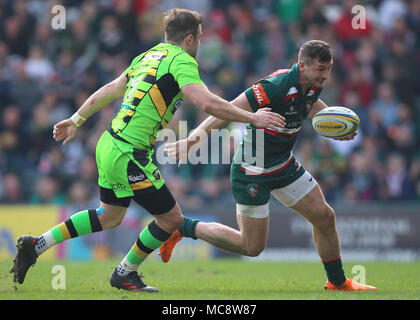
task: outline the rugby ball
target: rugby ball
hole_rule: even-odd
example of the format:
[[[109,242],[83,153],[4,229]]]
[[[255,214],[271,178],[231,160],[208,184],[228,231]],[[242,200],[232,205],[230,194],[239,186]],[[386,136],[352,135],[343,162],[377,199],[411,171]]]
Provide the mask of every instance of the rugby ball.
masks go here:
[[[315,131],[319,134],[325,137],[334,138],[344,137],[354,132],[359,128],[360,120],[357,114],[353,111],[345,107],[338,106],[326,107],[328,108],[323,109],[314,115],[312,119],[312,125]]]

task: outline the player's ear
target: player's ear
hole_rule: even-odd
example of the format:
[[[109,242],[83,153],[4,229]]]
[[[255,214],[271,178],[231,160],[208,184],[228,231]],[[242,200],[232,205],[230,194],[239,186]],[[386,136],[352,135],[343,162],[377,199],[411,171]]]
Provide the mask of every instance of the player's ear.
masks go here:
[[[188,34],[185,38],[185,42],[188,47],[193,45],[194,41],[194,37],[193,34]]]
[[[305,64],[306,63],[302,60],[300,61],[298,61],[298,65],[299,71],[303,71]]]

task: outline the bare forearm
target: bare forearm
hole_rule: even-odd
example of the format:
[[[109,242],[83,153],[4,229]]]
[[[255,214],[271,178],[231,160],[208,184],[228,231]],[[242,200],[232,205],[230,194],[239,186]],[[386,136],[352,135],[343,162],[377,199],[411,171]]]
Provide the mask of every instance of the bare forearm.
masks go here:
[[[192,145],[196,143],[200,142],[200,137],[205,134],[205,136],[209,136],[211,134],[211,130],[214,129],[219,129],[225,126],[229,121],[224,120],[217,118],[213,116],[209,116],[196,128],[191,132],[187,139],[189,145]]]
[[[217,118],[213,116],[209,116],[194,130],[191,133],[188,138],[189,143],[191,144],[199,141],[200,133],[205,132],[207,136],[211,134],[211,129],[220,129],[227,125],[230,121]],[[253,112],[246,97],[244,93],[240,94],[237,98],[230,102],[236,107],[249,112]]]
[[[253,113],[239,108],[228,102],[227,101],[216,96],[213,96],[210,103],[206,107],[204,110],[207,113],[226,122],[231,121],[247,123],[253,123],[254,118]]]
[[[115,98],[122,97],[124,94],[127,82],[126,76],[123,74],[111,82],[103,86],[90,96],[77,111],[78,116],[83,117],[81,118],[86,119],[109,104]]]
[[[323,109],[327,108],[328,106],[320,99],[318,99],[313,105],[308,115],[309,118],[311,118],[317,113]]]
[[[82,105],[77,111],[81,117],[86,119],[112,102],[114,97],[107,88],[107,86],[103,86],[90,96]]]

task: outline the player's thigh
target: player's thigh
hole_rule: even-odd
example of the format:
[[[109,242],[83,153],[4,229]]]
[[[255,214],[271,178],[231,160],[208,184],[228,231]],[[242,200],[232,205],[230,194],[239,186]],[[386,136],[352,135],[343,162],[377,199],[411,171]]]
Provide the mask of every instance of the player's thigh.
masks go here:
[[[316,181],[309,172],[305,171],[305,173],[295,181],[285,187],[273,190],[272,192],[273,196],[283,204],[302,215],[315,226],[323,228],[333,226],[335,222],[335,217],[333,209],[327,203],[321,189]]]
[[[244,246],[248,252],[249,255],[256,256],[263,251],[266,245],[269,225],[269,203],[262,205],[245,205],[237,204],[237,218],[243,241]]]

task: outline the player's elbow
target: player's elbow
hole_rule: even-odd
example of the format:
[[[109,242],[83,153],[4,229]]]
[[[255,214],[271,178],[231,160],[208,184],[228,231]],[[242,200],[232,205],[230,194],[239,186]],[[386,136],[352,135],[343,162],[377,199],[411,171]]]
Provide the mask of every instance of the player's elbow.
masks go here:
[[[206,102],[207,103],[203,103],[200,105],[199,106],[202,111],[208,114],[211,114],[212,110],[212,106],[211,104]]]
[[[221,107],[222,106],[220,98],[214,95],[210,95],[212,96],[204,97],[202,100],[200,106],[201,110],[206,113],[212,115],[217,114]]]

